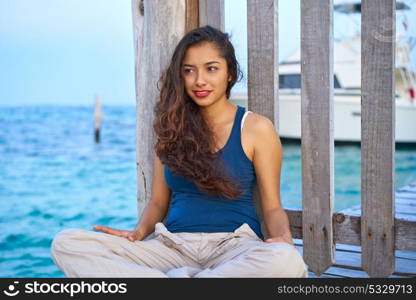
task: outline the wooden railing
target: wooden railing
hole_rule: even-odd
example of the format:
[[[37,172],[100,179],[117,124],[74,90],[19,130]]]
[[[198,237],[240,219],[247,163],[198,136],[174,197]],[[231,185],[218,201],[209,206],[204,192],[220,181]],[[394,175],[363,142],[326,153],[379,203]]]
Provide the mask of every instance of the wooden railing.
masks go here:
[[[395,189],[394,184],[395,124],[395,89],[394,78],[395,56],[395,0],[362,0],[362,98],[361,169],[362,211],[361,218],[333,212],[334,192],[333,77],[333,0],[301,0],[301,64],[302,90],[301,94],[302,142],[302,211],[288,211],[293,237],[303,239],[303,253],[305,262],[315,274],[320,275],[335,262],[335,243],[362,246],[362,267],[372,277],[387,277],[395,271],[394,250],[416,251],[416,223],[394,218]],[[139,212],[149,199],[152,173],[154,139],[151,128],[152,109],[157,97],[156,82],[162,70],[167,64],[174,46],[185,33],[193,28],[207,24],[224,30],[224,0],[219,0],[132,0],[136,53],[137,126],[138,202]],[[265,116],[274,122],[278,130],[278,47],[278,0],[247,0],[248,94],[248,109]],[[257,187],[254,196],[257,212],[262,220]]]

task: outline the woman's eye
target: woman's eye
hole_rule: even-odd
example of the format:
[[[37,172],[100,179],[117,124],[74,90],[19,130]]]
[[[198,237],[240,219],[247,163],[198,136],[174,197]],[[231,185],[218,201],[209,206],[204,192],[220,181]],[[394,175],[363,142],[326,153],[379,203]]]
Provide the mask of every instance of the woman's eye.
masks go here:
[[[209,72],[210,71],[214,71],[218,69],[217,67],[208,67]],[[184,72],[185,73],[189,73],[193,71],[192,69],[184,69],[183,73]]]

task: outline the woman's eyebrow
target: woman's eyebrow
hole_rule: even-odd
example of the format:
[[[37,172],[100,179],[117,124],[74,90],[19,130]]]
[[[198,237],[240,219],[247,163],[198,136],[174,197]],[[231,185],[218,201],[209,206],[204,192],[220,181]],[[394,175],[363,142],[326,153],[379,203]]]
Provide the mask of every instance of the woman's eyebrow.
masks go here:
[[[204,64],[207,65],[215,63],[219,63],[217,64],[221,63],[216,61],[211,61]],[[187,64],[183,64],[183,66],[195,67],[193,66],[195,65]]]

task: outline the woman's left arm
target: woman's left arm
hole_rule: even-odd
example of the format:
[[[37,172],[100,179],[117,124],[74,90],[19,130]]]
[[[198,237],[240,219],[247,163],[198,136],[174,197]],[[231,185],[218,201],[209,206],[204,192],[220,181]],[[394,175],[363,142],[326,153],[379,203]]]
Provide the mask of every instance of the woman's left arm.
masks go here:
[[[254,153],[253,162],[257,178],[257,182],[261,200],[261,206],[265,225],[270,236],[265,242],[285,242],[293,245],[292,236],[290,230],[288,217],[281,205],[280,196],[280,177],[282,161],[282,147],[280,139],[272,122],[267,117],[256,114],[253,130],[255,134],[254,147]]]

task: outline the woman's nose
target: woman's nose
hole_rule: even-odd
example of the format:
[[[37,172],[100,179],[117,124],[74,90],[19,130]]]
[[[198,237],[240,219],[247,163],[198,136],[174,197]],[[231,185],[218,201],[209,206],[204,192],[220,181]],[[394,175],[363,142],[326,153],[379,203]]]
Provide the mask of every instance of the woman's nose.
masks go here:
[[[198,72],[196,78],[196,85],[201,86],[205,85],[206,83],[205,79],[202,73],[200,72]]]

